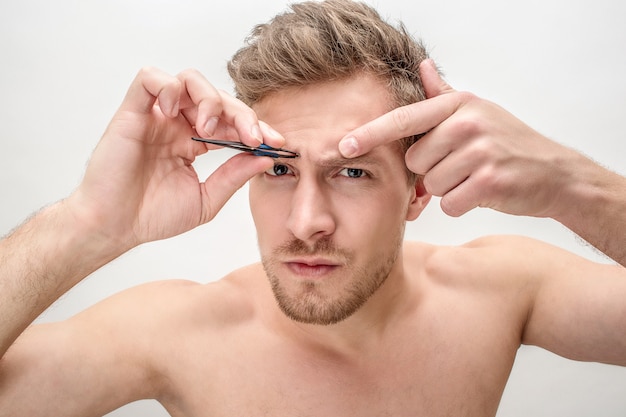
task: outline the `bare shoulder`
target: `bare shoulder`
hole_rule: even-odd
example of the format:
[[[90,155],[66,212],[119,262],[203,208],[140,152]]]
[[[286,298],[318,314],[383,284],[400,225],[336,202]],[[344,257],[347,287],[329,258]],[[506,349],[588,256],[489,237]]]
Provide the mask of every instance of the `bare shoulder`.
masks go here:
[[[586,262],[577,256],[557,247],[541,241],[527,237],[512,235],[494,235],[479,238],[458,246],[434,246],[421,243],[409,242],[405,244],[405,251],[409,265],[422,268],[429,279],[440,284],[486,287],[491,286],[501,287],[515,285],[525,285],[549,274],[553,269],[572,268],[579,262]]]
[[[518,236],[487,236],[459,246],[441,247],[409,243],[405,247],[405,261],[422,291],[422,299],[433,299],[438,312],[446,311],[440,307],[449,301],[449,311],[463,311],[467,326],[472,317],[479,323],[489,323],[484,329],[497,330],[499,340],[505,340],[503,335],[508,334],[512,346],[521,343],[539,346],[565,357],[573,359],[620,364],[626,363],[624,330],[626,321],[626,309],[623,302],[626,292],[626,269],[614,263],[597,263],[553,245],[530,238]]]
[[[241,325],[254,317],[256,308],[250,295],[254,285],[260,286],[259,267],[251,266],[235,272],[221,280],[207,284],[183,280],[158,281],[134,287],[109,297],[66,321],[33,325],[23,333],[9,350],[0,364],[0,409],[10,409],[9,415],[86,415],[101,415],[124,404],[143,398],[158,398],[169,391],[171,377],[196,367],[197,363],[179,366],[182,360],[204,357],[220,348],[223,335],[237,332]],[[51,404],[58,408],[50,409]]]
[[[255,308],[253,301],[254,287],[260,285],[259,273],[263,271],[259,265],[251,265],[232,272],[226,276],[214,282],[204,283],[180,279],[151,282],[128,289],[113,296],[76,317],[89,316],[93,319],[100,315],[115,316],[128,322],[140,321],[143,329],[147,326],[158,326],[156,330],[163,331],[170,326],[176,328],[191,326],[225,326],[249,319],[254,314]]]

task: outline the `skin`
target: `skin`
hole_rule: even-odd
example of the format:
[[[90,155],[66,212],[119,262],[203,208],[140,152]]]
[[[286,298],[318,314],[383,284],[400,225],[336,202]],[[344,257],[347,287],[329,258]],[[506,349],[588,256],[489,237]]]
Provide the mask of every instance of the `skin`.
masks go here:
[[[273,146],[281,146],[285,139],[266,125],[258,121],[255,113],[242,103],[218,91],[196,71],[190,70],[171,76],[153,68],[144,68],[137,75],[93,154],[82,182],[76,191],[67,198],[43,210],[0,242],[0,294],[4,295],[0,307],[0,353],[4,353],[19,334],[51,303],[89,274],[139,244],[178,235],[211,220],[232,194],[253,176],[271,165],[270,159],[239,155],[226,162],[204,181],[200,181],[191,164],[197,156],[207,152],[209,146],[189,141],[191,135],[209,136],[215,134],[251,145],[264,141]]]
[[[425,60],[420,66],[420,74],[428,100],[399,107],[347,133],[339,145],[340,152],[347,157],[359,156],[380,145],[404,137],[427,132],[406,154],[406,165],[414,172],[425,176],[424,183],[428,192],[441,198],[442,210],[452,216],[459,216],[476,207],[486,207],[510,214],[552,218],[560,222],[616,261],[626,266],[626,235],[623,231],[626,226],[626,180],[621,176],[602,167],[586,157],[547,138],[528,126],[501,107],[470,93],[456,91],[440,77],[432,60]]]
[[[36,415],[97,416],[139,398],[157,398],[173,416],[293,415],[400,416],[494,416],[520,343],[537,345],[569,358],[626,365],[626,335],[622,330],[626,324],[626,274],[621,266],[595,264],[546,244],[520,237],[487,237],[459,247],[440,247],[405,241],[394,258],[392,249],[404,222],[418,217],[430,197],[422,185],[408,186],[401,157],[392,146],[378,147],[365,158],[337,163],[339,139],[355,128],[386,112],[384,88],[373,78],[359,77],[339,83],[322,84],[296,91],[289,89],[270,97],[255,108],[258,115],[284,134],[287,146],[301,153],[301,158],[288,162],[291,174],[277,178],[262,172],[250,184],[251,208],[257,225],[261,254],[292,297],[315,282],[316,303],[325,303],[343,293],[347,285],[362,278],[352,270],[370,266],[373,257],[395,259],[383,283],[352,316],[332,325],[320,325],[290,320],[278,307],[262,264],[240,268],[217,282],[205,285],[183,281],[156,282],[123,292],[100,303],[64,323],[31,326],[5,355],[0,372],[0,415]],[[336,253],[309,254],[275,251],[295,237],[309,247],[328,238],[348,255],[350,268],[343,267]],[[371,177],[346,179],[344,167],[371,171]],[[275,172],[268,163],[265,172]]]
[[[419,184],[415,186],[408,185],[402,156],[396,144],[379,147],[361,158],[347,160],[338,153],[336,144],[346,131],[346,127],[354,127],[386,110],[384,100],[377,105],[354,105],[355,111],[348,114],[341,108],[347,103],[359,103],[364,95],[354,85],[381,88],[369,78],[357,78],[339,90],[342,101],[330,101],[324,96],[337,89],[336,83],[276,93],[254,107],[258,115],[290,138],[289,145],[301,154],[301,158],[277,162],[277,168],[288,171],[283,175],[256,176],[251,183],[250,203],[258,234],[262,258],[266,269],[290,299],[300,300],[307,294],[322,299],[332,299],[339,305],[349,303],[356,283],[367,286],[361,298],[365,298],[384,281],[399,254],[405,221],[416,218],[430,198]],[[294,241],[301,244],[294,249],[277,253],[277,248]],[[317,245],[330,241],[335,251],[318,250]],[[305,110],[290,108],[294,103]],[[274,174],[275,168],[267,173]],[[328,111],[320,112],[326,106]]]

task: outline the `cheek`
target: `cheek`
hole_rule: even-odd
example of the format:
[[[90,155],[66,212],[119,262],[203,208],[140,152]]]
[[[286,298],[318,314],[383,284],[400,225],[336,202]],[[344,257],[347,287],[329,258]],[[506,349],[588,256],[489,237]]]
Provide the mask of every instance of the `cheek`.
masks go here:
[[[341,239],[347,238],[356,244],[371,242],[375,244],[382,243],[388,238],[395,239],[399,230],[403,229],[405,222],[409,198],[406,193],[388,191],[388,192],[369,193],[366,198],[350,199],[340,199],[338,204],[334,206],[338,224],[337,233],[342,235]]]
[[[279,237],[285,228],[288,204],[279,195],[267,193],[251,181],[249,191],[249,201],[251,213],[257,233],[259,244],[261,245],[265,242],[270,240],[275,236]]]

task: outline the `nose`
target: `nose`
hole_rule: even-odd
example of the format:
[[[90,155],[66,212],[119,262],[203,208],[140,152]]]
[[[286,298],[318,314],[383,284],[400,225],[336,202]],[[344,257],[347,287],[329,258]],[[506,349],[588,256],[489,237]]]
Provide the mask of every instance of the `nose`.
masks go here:
[[[291,202],[291,206],[287,222],[287,226],[293,235],[297,238],[306,243],[313,243],[322,238],[330,235],[334,233],[336,227],[336,223],[332,211],[332,202],[328,194],[316,180],[304,180],[301,178],[296,187],[292,196]]]

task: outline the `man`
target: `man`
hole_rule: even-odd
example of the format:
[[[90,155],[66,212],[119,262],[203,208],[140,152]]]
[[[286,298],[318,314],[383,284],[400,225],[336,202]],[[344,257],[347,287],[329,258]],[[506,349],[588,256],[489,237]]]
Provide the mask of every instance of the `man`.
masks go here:
[[[402,242],[404,223],[418,217],[433,193],[443,195],[444,209],[457,215],[477,204],[513,213],[551,216],[570,226],[583,223],[585,211],[569,208],[569,197],[590,184],[604,200],[593,209],[618,226],[605,247],[622,248],[619,210],[624,180],[544,139],[502,110],[468,94],[453,92],[440,78],[422,48],[401,31],[384,24],[370,8],[345,0],[296,4],[293,10],[256,29],[250,43],[235,56],[229,67],[242,102],[217,91],[193,70],[171,77],[151,68],[140,72],[95,151],[81,186],[67,199],[42,211],[1,243],[0,280],[3,299],[0,316],[3,358],[0,367],[0,415],[101,415],[137,398],[157,398],[172,416],[280,415],[367,416],[394,415],[494,415],[520,343],[534,344],[573,359],[626,364],[626,306],[626,273],[621,266],[595,264],[543,243],[516,237],[488,237],[454,248]],[[152,283],[115,295],[63,323],[37,325],[23,330],[47,305],[95,269],[140,243],[176,235],[212,219],[230,195],[250,178],[250,206],[257,229],[263,264],[247,266],[208,286],[182,281]],[[289,148],[301,155],[291,161],[238,154],[200,184],[190,163],[209,148],[189,139],[193,134]],[[552,149],[587,174],[575,188],[554,196],[554,180],[536,153]],[[463,191],[474,184],[473,173],[489,168],[490,174],[509,178],[487,194]],[[514,143],[501,145],[497,154],[474,152],[479,158],[464,159],[462,139],[478,144],[503,142],[503,138]],[[520,184],[517,165],[532,162],[543,169]],[[518,141],[524,157],[502,158]],[[413,146],[410,136],[429,131]],[[418,71],[430,100],[423,100]],[[468,202],[462,195],[481,197]]]

